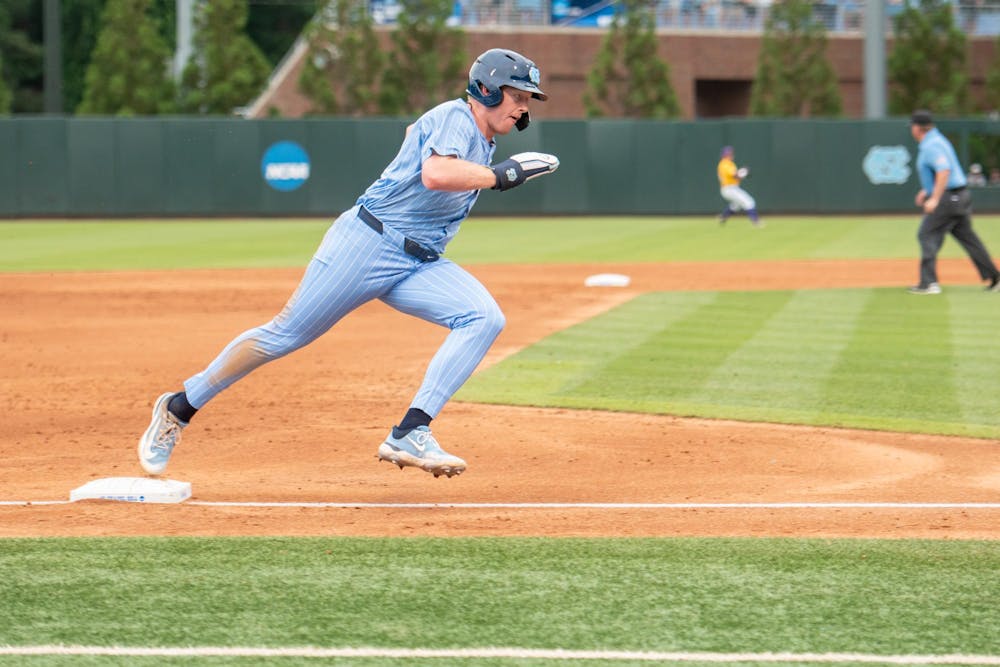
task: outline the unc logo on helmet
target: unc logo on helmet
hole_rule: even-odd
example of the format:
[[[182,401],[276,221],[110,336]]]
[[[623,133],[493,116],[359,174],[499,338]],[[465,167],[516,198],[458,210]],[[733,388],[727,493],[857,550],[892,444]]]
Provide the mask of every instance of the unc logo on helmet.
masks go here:
[[[503,99],[502,87],[506,86],[531,93],[532,97],[541,101],[547,100],[548,96],[539,87],[541,77],[539,68],[530,60],[516,52],[504,49],[491,49],[479,56],[470,68],[467,92],[474,99],[489,107],[499,106]],[[517,127],[522,131],[529,123],[525,113]]]
[[[540,83],[540,72],[538,68],[532,65],[529,70],[529,78],[532,83],[537,87]]]

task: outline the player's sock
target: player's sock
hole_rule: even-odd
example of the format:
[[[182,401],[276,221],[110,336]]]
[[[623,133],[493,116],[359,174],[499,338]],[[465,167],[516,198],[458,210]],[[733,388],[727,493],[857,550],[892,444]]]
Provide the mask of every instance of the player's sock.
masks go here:
[[[393,427],[393,437],[398,439],[403,437],[410,431],[419,426],[428,426],[433,419],[420,409],[414,408],[410,408],[398,426]]]
[[[167,406],[167,410],[176,417],[185,423],[189,423],[198,410],[189,403],[186,396],[186,393],[182,391],[173,395],[170,399]]]
[[[719,222],[725,222],[729,218],[732,213],[731,209],[727,206],[719,216]]]
[[[747,211],[747,213],[750,219],[755,223],[759,222],[759,216],[756,208],[752,208]]]

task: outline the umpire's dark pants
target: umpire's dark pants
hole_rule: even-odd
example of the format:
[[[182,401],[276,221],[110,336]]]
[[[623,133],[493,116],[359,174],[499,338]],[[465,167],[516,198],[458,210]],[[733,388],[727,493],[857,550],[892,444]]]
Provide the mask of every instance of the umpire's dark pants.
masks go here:
[[[937,272],[937,256],[947,234],[950,233],[960,243],[979,273],[982,280],[991,280],[1000,275],[988,251],[972,227],[971,214],[971,195],[967,188],[956,191],[946,191],[934,212],[924,217],[918,231],[917,237],[921,247],[920,285],[925,286],[938,281]]]

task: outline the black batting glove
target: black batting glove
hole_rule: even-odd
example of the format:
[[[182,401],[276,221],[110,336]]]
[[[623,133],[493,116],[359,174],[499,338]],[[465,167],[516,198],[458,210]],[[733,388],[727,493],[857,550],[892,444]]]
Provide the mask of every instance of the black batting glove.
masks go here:
[[[545,174],[554,172],[559,167],[559,159],[553,155],[535,152],[526,152],[516,154],[492,167],[491,168],[496,176],[496,183],[492,189],[499,190],[507,190],[522,184],[527,181]]]
[[[526,181],[525,170],[519,162],[509,157],[508,159],[493,166],[492,169],[496,177],[496,182],[492,189],[502,191],[510,189],[520,185]]]

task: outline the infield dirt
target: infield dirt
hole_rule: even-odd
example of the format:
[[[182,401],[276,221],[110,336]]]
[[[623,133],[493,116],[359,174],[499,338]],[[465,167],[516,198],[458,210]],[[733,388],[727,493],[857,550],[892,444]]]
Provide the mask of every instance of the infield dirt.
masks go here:
[[[996,503],[1000,495],[1000,441],[602,412],[450,403],[433,426],[444,447],[468,460],[469,471],[452,480],[376,462],[375,449],[391,425],[400,418],[446,330],[398,314],[377,301],[350,315],[314,344],[260,369],[218,397],[193,420],[172,460],[168,478],[190,481],[197,501],[384,503]],[[71,490],[95,478],[142,475],[134,452],[154,398],[199,370],[236,334],[271,318],[294,290],[302,270],[0,274],[0,372],[4,408],[0,431],[0,501],[67,500]],[[83,501],[71,504],[0,505],[0,536],[223,535],[494,536],[778,536],[1000,539],[1000,509],[891,508],[621,509],[232,507]],[[496,296],[509,322],[483,366],[646,291],[906,286],[916,273],[916,261],[802,261],[771,263],[501,266],[468,266]],[[967,260],[941,260],[943,284],[976,282]],[[586,275],[616,271],[633,277],[628,288],[584,288]]]

